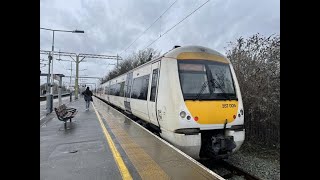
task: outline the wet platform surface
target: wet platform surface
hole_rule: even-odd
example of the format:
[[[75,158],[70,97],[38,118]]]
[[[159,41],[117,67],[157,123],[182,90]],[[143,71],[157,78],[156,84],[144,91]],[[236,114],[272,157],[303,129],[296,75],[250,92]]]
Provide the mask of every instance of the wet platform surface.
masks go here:
[[[60,121],[55,117],[40,128],[40,178],[43,179],[184,179],[223,179],[211,171],[205,168],[199,163],[168,145],[165,141],[152,134],[133,121],[98,99],[94,97],[94,105],[91,104],[89,112],[84,110],[85,103],[82,99],[72,102],[67,105],[78,109],[78,113],[71,123],[67,124],[70,129],[64,130],[63,122]]]

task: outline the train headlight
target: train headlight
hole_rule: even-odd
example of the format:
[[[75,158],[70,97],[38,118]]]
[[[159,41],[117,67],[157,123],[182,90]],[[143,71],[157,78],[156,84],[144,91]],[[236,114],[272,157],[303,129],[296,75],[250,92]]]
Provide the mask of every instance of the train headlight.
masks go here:
[[[186,112],[182,111],[180,113],[180,117],[183,118],[187,117],[186,116]]]

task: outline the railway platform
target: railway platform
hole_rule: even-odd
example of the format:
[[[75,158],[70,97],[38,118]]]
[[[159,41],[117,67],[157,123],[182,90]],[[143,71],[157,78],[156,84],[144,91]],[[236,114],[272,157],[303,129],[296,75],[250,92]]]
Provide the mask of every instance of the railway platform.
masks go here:
[[[67,123],[67,129],[64,129],[64,123],[58,120],[54,112],[54,116],[40,127],[40,179],[52,180],[59,179],[110,179],[114,180],[119,179],[181,179],[185,180],[192,179],[224,179],[171,145],[164,140],[153,134],[132,120],[95,97],[88,111],[85,110],[85,103],[83,99],[73,101],[66,106],[78,109],[77,114],[71,123]]]

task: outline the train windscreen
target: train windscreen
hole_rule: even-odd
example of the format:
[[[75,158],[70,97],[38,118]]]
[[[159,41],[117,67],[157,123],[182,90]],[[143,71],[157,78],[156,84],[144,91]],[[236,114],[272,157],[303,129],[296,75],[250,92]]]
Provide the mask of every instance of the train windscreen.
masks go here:
[[[185,100],[195,100],[214,99],[218,100],[232,99],[236,99],[236,95],[233,81],[230,69],[229,64],[211,61],[201,60],[178,60],[178,65],[180,81],[181,87],[183,94]]]

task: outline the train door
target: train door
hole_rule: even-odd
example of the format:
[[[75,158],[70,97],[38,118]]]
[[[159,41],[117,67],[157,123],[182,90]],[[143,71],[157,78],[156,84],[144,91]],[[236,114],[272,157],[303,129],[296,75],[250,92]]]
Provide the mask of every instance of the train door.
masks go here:
[[[151,76],[151,83],[150,94],[148,98],[148,104],[149,118],[150,122],[151,122],[156,125],[159,126],[158,119],[157,121],[157,116],[156,111],[157,113],[156,105],[157,99],[158,81],[159,73],[160,61],[153,63],[151,68],[152,72]]]
[[[131,113],[130,98],[131,90],[132,82],[133,72],[131,72],[127,74],[127,77],[125,83],[125,95],[124,100],[125,110]]]

